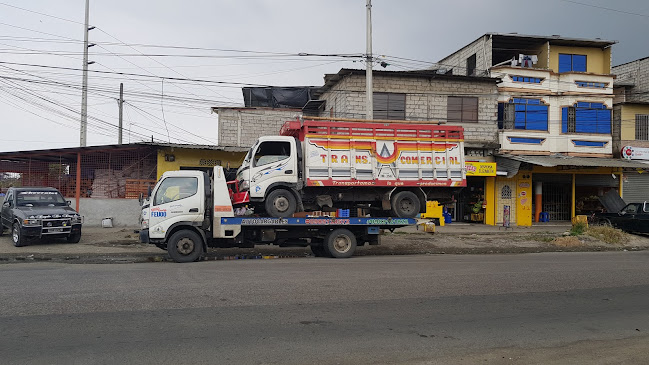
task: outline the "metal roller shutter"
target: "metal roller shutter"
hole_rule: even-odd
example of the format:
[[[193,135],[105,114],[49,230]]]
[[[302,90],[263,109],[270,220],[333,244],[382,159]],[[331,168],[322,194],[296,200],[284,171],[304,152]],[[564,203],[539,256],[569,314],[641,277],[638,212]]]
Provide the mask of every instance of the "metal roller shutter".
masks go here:
[[[576,175],[576,186],[588,186],[607,187],[611,187],[615,188],[619,186],[619,181],[610,174],[600,174],[596,175]]]
[[[623,198],[626,203],[639,202],[649,201],[649,174],[645,173],[644,174],[634,173],[625,173],[623,183]]]

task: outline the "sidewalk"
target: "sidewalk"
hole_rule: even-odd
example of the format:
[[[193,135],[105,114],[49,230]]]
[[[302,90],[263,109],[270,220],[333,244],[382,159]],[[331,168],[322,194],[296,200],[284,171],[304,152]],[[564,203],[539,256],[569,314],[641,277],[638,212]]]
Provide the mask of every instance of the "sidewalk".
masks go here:
[[[564,233],[570,230],[570,224],[566,222],[533,225],[532,227],[515,227],[508,229],[500,227],[468,223],[452,223],[442,227],[438,227],[435,234],[425,233],[414,227],[405,227],[381,235],[381,245],[358,247],[356,256],[379,255],[440,254],[474,254],[573,251],[634,250],[649,250],[649,237],[645,236],[628,235],[625,244],[608,244],[588,236],[571,237],[570,244],[556,244],[555,239],[563,237]],[[64,240],[33,242],[24,247],[13,247],[8,231],[0,240],[0,263],[35,261],[51,261],[75,263],[108,263],[168,261],[168,253],[150,244],[140,244],[133,228],[114,228],[84,227],[81,243],[75,244],[68,243]],[[226,259],[266,255],[276,257],[311,257],[310,248],[282,248],[275,246],[262,245],[249,249],[210,249],[207,255],[208,259]]]

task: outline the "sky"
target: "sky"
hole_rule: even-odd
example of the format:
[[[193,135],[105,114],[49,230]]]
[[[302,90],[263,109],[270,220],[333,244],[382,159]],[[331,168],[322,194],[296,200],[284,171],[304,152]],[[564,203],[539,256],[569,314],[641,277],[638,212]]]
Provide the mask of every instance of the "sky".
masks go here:
[[[366,0],[191,0],[128,1],[124,0],[90,0],[90,36],[89,61],[88,121],[88,145],[117,144],[119,84],[124,83],[123,141],[127,143],[145,140],[178,143],[217,144],[217,116],[210,111],[214,106],[243,106],[241,86],[322,86],[324,74],[335,73],[342,68],[365,68],[356,56],[366,53]],[[424,69],[486,33],[495,32],[605,39],[618,41],[613,50],[613,65],[649,56],[649,2],[645,0],[626,0],[615,2],[599,0],[547,0],[543,1],[467,0],[445,1],[417,0],[372,0],[373,54],[390,63],[386,70],[398,71]],[[0,152],[79,146],[84,15],[85,0],[0,0]]]

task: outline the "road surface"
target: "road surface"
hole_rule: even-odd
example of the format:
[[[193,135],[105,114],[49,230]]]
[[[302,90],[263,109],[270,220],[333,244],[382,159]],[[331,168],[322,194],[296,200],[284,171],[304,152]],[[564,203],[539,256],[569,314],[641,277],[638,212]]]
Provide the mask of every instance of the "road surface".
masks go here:
[[[312,258],[218,261],[189,264],[164,263],[103,265],[34,263],[0,265],[0,355],[3,363],[18,364],[46,363],[59,364],[144,363],[171,364],[471,364],[567,364],[648,363],[649,354],[649,252],[559,253],[512,255],[439,255],[360,257],[343,260]]]

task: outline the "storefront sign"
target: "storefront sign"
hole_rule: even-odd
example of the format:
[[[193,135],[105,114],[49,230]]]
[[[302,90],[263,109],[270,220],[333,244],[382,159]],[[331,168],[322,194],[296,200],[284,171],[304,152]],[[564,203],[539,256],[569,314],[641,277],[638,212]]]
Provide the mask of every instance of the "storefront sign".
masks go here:
[[[622,158],[632,160],[649,160],[649,148],[643,148],[628,146],[624,146],[621,152]]]
[[[471,162],[465,162],[466,172],[466,176],[496,176],[496,163]]]

